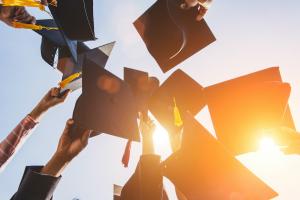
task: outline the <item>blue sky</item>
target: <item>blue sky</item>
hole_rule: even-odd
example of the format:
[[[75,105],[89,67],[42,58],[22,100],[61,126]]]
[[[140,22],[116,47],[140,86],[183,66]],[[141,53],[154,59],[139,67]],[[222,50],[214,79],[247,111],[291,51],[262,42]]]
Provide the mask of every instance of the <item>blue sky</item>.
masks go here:
[[[217,38],[216,42],[178,66],[204,86],[209,85],[258,70],[273,66],[280,66],[283,79],[291,84],[292,88],[290,103],[296,126],[299,127],[300,119],[300,81],[299,77],[300,53],[300,1],[260,0],[225,0],[215,1],[206,17],[208,23]],[[1,67],[0,92],[1,90],[0,107],[1,114],[0,139],[4,138],[14,127],[33,107],[49,88],[55,86],[59,82],[61,75],[43,62],[40,56],[40,36],[28,30],[18,30],[10,28],[0,23],[1,46],[0,53]],[[63,174],[63,178],[55,193],[55,199],[66,200],[76,197],[86,200],[112,199],[112,185],[115,183],[123,185],[134,170],[141,151],[139,143],[134,145],[131,163],[129,169],[124,169],[120,162],[126,141],[121,139],[106,135],[91,139],[88,148],[73,161]],[[125,0],[121,2],[95,0],[94,4],[96,35],[100,39],[88,43],[92,48],[113,41],[118,41],[107,65],[107,69],[119,76],[123,77],[123,67],[130,67],[148,71],[151,75],[156,76],[163,82],[175,69],[165,74],[161,72],[158,66],[147,51],[141,39],[133,27],[132,22],[156,1]],[[74,92],[65,104],[59,106],[48,112],[34,132],[7,167],[0,175],[0,200],[8,199],[16,191],[24,169],[25,165],[44,165],[53,153],[55,149],[66,120],[71,117],[75,102],[81,91]],[[284,156],[280,154],[272,154],[252,153],[238,157],[242,162],[258,176],[266,182],[280,194],[277,200],[299,200],[300,156]],[[204,109],[197,117],[213,134],[214,132],[208,111]],[[29,10],[40,19],[49,17],[45,14],[34,9]],[[158,150],[165,158],[169,151],[158,145]]]

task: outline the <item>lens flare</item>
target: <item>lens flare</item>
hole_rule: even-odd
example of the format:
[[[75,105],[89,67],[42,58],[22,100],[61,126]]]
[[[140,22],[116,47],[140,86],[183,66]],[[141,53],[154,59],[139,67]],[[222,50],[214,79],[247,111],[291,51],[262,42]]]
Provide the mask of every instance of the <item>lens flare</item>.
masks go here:
[[[276,154],[281,153],[281,151],[279,147],[274,141],[273,139],[266,137],[265,137],[260,140],[260,144],[258,152],[260,153],[267,154]]]
[[[156,128],[155,132],[153,136],[153,140],[155,149],[155,152],[160,155],[161,155],[162,159],[164,159],[168,157],[171,153],[171,148],[168,134],[167,132],[160,124],[156,123]]]

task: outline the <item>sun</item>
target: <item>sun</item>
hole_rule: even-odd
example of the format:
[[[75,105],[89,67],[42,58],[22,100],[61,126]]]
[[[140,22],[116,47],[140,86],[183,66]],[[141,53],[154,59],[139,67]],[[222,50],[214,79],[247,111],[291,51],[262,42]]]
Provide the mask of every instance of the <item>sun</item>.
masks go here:
[[[263,137],[260,141],[260,143],[258,153],[265,154],[280,154],[282,153],[280,147],[276,144],[272,138],[267,137]]]
[[[154,134],[153,135],[153,140],[155,149],[155,153],[159,155],[164,159],[166,158],[172,153],[169,138],[168,133],[157,121],[156,124],[156,129]]]

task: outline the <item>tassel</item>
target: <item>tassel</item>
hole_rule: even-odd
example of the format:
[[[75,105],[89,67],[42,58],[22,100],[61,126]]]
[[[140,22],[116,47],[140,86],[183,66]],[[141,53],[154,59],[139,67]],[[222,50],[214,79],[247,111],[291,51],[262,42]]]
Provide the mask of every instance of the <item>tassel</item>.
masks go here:
[[[36,7],[43,11],[45,11],[45,6],[38,1],[30,0],[2,0],[3,6],[16,6],[27,7],[25,6],[30,7]]]
[[[131,150],[131,145],[132,141],[130,140],[129,139],[126,145],[122,159],[122,163],[125,168],[127,168],[129,163],[130,156]]]
[[[15,28],[31,29],[32,30],[40,30],[44,29],[49,30],[58,30],[58,28],[56,27],[47,27],[39,25],[31,24],[29,24],[17,22],[13,21],[15,22],[12,22],[12,26]]]
[[[178,127],[182,126],[183,124],[182,118],[181,117],[180,112],[176,104],[176,100],[175,97],[173,98],[174,104],[173,114],[174,116],[174,125]]]
[[[59,83],[60,88],[64,89],[62,88],[64,88],[71,82],[77,78],[80,77],[81,73],[82,72],[78,72],[78,73],[73,74],[68,77]]]

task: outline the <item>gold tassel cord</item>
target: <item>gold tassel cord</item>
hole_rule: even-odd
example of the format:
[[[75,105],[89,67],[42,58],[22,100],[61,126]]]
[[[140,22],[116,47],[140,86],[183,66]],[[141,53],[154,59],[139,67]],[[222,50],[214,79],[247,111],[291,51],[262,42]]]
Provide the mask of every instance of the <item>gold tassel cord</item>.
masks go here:
[[[45,6],[38,1],[32,0],[2,0],[2,5],[5,6],[17,6],[32,7],[36,7],[43,11],[45,11]]]
[[[80,75],[83,73],[79,72],[74,74],[73,74],[68,77],[59,83],[59,85],[62,89],[64,88],[71,82],[77,78],[81,76]]]
[[[33,24],[29,24],[17,22],[12,22],[12,26],[15,28],[31,29],[32,30],[44,30],[42,29],[49,30],[58,30],[58,28],[56,27],[47,27],[39,25]]]
[[[173,114],[174,116],[174,125],[178,127],[180,127],[184,124],[183,123],[180,113],[179,108],[177,106],[175,97],[173,98],[174,104]]]
[[[1,2],[2,6],[17,6],[30,7],[34,7],[38,8],[43,11],[47,11],[45,9],[45,5],[43,5],[40,1],[32,0],[2,0]],[[57,2],[56,0],[53,0],[47,4],[57,7]]]

